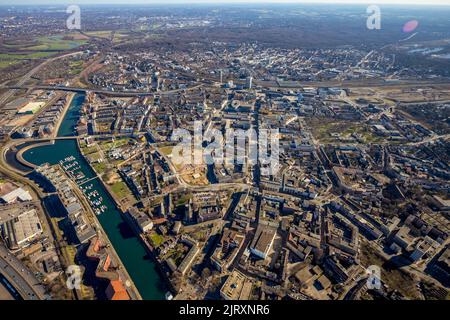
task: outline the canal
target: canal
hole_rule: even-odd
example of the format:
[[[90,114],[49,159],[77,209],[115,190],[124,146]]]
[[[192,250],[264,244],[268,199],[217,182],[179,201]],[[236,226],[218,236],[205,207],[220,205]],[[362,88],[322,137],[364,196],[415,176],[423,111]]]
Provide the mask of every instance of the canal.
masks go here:
[[[97,217],[113,246],[131,277],[143,299],[150,300],[157,300],[164,299],[164,295],[166,291],[164,284],[157,271],[155,264],[147,252],[143,244],[133,233],[128,226],[123,217],[121,212],[117,209],[113,200],[102,184],[97,178],[88,183],[93,185],[92,190],[96,190],[103,199],[103,204],[108,208]],[[46,163],[57,164],[68,157],[73,156],[80,166],[80,171],[88,178],[96,177],[94,172],[79,151],[76,140],[58,140],[55,144],[38,147],[30,149],[23,154],[24,159],[34,164],[39,165]],[[58,132],[58,136],[70,136],[74,134],[74,130],[80,115],[80,110],[84,100],[84,95],[77,94],[74,98],[69,108]]]

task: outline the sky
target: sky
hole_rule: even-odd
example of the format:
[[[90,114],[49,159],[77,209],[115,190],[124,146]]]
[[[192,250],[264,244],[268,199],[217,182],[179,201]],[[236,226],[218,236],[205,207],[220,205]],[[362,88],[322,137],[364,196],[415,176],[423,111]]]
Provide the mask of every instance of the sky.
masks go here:
[[[382,4],[404,4],[406,5],[410,4],[435,5],[450,5],[450,0],[216,0],[218,1],[210,0],[13,0],[15,1],[7,0],[0,0],[0,5],[8,5],[53,4],[53,5],[60,4],[76,4],[80,5],[85,4],[152,4],[154,3],[158,4],[165,3],[163,4],[174,3],[259,3],[257,2],[266,3],[345,3]]]

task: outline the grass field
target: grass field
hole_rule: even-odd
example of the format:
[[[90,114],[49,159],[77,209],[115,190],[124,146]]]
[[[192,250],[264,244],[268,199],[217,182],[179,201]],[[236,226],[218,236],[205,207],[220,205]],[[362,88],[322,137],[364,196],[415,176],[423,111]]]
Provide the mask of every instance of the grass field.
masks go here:
[[[114,147],[120,147],[128,143],[131,139],[127,138],[120,138],[122,139],[117,139],[113,142],[108,141],[102,142],[99,143],[100,146],[102,150],[107,151],[111,150]]]
[[[93,167],[98,174],[101,174],[105,172],[107,168],[107,163],[106,165],[103,161],[102,163],[97,163],[93,164]]]
[[[44,58],[52,55],[55,53],[47,52],[35,52],[33,53],[0,53],[0,60],[3,61],[12,61],[28,59],[33,59]]]
[[[61,51],[73,49],[87,43],[87,40],[80,40],[65,38],[62,36],[51,36],[45,37],[38,38],[39,45],[28,47],[27,46],[26,50],[39,51],[47,51],[45,50],[54,51]]]
[[[187,204],[192,197],[192,194],[185,194],[181,196],[178,200],[176,204],[177,206],[181,206]]]
[[[152,243],[153,246],[158,247],[164,242],[164,237],[154,232],[154,233],[151,234],[149,238]]]
[[[83,61],[72,61],[74,62],[70,62],[69,67],[70,67],[69,74],[72,75],[77,75],[81,73],[83,69]]]
[[[118,181],[111,186],[111,189],[116,196],[121,199],[125,198],[126,197],[131,193],[127,186],[124,182],[120,181]]]
[[[5,61],[0,60],[0,69],[2,69],[16,64],[20,61],[18,60],[13,61],[3,60]]]
[[[98,150],[96,146],[89,147],[85,146],[83,146],[82,145],[81,150],[85,156],[86,155],[87,155],[97,152]]]
[[[0,53],[0,70],[16,64],[23,60],[30,60],[44,58],[57,54],[57,53],[76,48],[87,43],[88,41],[84,39],[79,39],[74,36],[72,37],[60,35],[54,35],[56,36],[41,37],[35,40],[19,40],[1,44],[5,48],[15,51]],[[75,72],[80,69],[74,69]]]
[[[376,265],[381,267],[381,277],[382,281],[386,283],[390,288],[398,291],[405,296],[411,299],[416,299],[421,298],[415,285],[416,281],[411,276],[402,270],[388,267],[389,263],[383,258],[375,252],[366,244],[362,244],[361,248],[361,252],[360,259],[362,265],[367,267],[371,265]]]
[[[44,58],[57,54],[53,52],[35,52],[33,53],[0,53],[0,69],[3,69],[17,64],[22,61],[29,60]]]
[[[379,143],[383,142],[383,138],[378,136],[372,132],[370,130],[367,124],[363,123],[359,123],[344,121],[332,121],[324,119],[318,119],[312,118],[307,120],[307,122],[311,130],[314,137],[322,143],[335,143],[339,142],[339,138],[350,138],[354,134],[359,135],[365,143]],[[333,136],[332,134],[338,134],[338,137]]]
[[[88,31],[90,32],[85,32],[85,33],[87,36],[96,37],[107,39],[109,39],[111,35],[111,31]]]

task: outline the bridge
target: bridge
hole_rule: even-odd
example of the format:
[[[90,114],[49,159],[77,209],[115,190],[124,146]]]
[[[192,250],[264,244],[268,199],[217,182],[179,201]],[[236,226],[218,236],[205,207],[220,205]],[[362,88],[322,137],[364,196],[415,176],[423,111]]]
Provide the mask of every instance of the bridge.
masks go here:
[[[179,89],[157,92],[133,91],[114,91],[103,89],[84,88],[58,85],[20,85],[4,86],[3,88],[14,90],[20,89],[35,90],[50,90],[71,92],[80,93],[94,93],[98,94],[114,96],[119,97],[139,97],[159,95],[166,95],[193,90],[199,88],[203,86],[202,84],[196,86],[184,89]]]
[[[8,252],[7,248],[0,244],[0,267],[1,273],[5,278],[14,288],[24,300],[44,300],[46,297],[44,288],[26,266],[12,254]]]
[[[107,139],[112,138],[123,138],[130,137],[133,135],[129,134],[103,134],[99,135],[77,136],[50,137],[38,138],[31,138],[17,139],[13,140],[10,146],[15,145],[19,145],[24,143],[33,142],[39,143],[44,142],[50,142],[56,140],[82,140],[85,138],[91,137],[95,139],[99,138],[103,138]]]

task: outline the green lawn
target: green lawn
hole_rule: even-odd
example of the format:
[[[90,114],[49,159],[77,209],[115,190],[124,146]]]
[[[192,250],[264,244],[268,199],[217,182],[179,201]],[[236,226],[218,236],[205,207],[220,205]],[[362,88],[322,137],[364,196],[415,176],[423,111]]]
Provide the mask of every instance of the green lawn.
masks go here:
[[[191,198],[193,196],[190,194],[186,194],[182,196],[181,196],[178,200],[176,204],[177,206],[181,206],[187,204]]]
[[[56,54],[59,52],[76,48],[87,43],[87,40],[80,40],[64,38],[63,34],[54,36],[41,37],[34,41],[22,42],[3,44],[3,46],[14,49],[16,52],[6,53],[0,53],[0,69],[16,64],[21,60],[27,60],[45,58]],[[79,67],[68,71],[69,73],[79,71]]]
[[[48,52],[35,52],[33,53],[13,53],[9,54],[5,53],[0,53],[0,69],[5,68],[9,66],[14,65],[18,63],[22,60],[30,60],[34,59],[45,58],[55,54],[56,53]]]
[[[77,75],[81,73],[83,69],[83,61],[72,61],[74,62],[70,62],[69,67],[70,67],[69,74],[72,75]]]
[[[101,174],[105,172],[107,168],[107,165],[106,164],[102,162],[103,163],[97,163],[93,164],[93,167],[98,174]]]
[[[0,69],[6,68],[7,67],[18,63],[19,62],[18,60],[14,61],[1,61],[0,59]]]
[[[154,232],[150,236],[150,241],[151,241],[153,246],[155,247],[159,247],[164,241],[164,237]]]
[[[82,147],[81,149],[85,156],[86,155],[87,155],[97,152],[98,150],[96,146],[88,147],[84,146],[86,147]]]
[[[130,192],[127,186],[123,181],[119,181],[112,185],[111,188],[114,194],[121,199],[127,197],[130,193]]]
[[[173,249],[169,250],[166,257],[168,258],[172,258],[177,266],[181,263],[185,255],[185,251],[182,245],[178,245]]]
[[[128,143],[131,140],[128,138],[120,138],[122,139],[117,139],[113,142],[109,141],[100,142],[100,146],[103,150],[108,151],[114,147],[120,147]]]
[[[46,50],[57,51],[61,51],[73,49],[87,43],[87,40],[78,40],[66,39],[62,36],[50,36],[48,37],[42,37],[38,38],[39,45],[32,46],[26,48],[27,50],[40,51]]]

